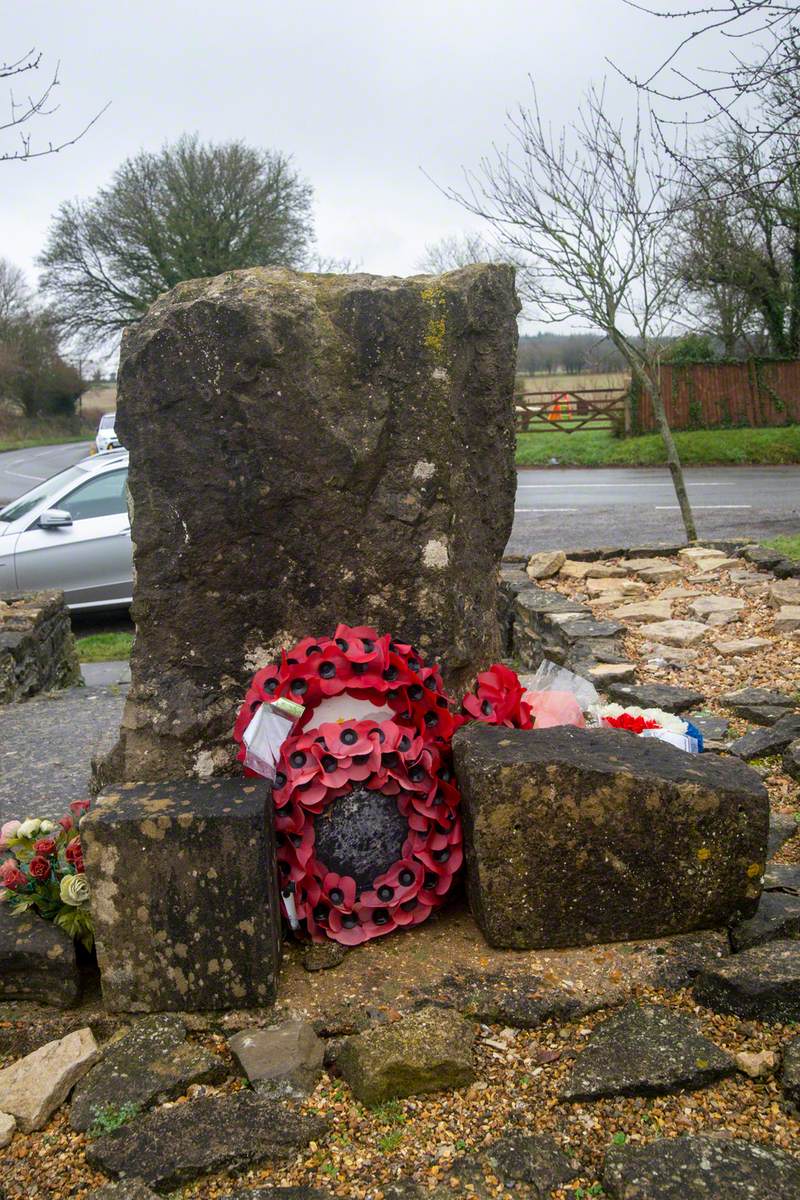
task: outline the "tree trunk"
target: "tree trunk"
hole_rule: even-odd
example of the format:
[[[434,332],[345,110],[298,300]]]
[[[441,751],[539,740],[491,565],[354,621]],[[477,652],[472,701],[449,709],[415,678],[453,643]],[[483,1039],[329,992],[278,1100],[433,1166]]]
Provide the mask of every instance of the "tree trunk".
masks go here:
[[[686,489],[681,462],[667,418],[658,378],[640,369],[636,372],[640,382],[650,397],[667,455],[667,461],[680,510],[688,542],[693,543],[697,542],[698,538],[692,510]]]

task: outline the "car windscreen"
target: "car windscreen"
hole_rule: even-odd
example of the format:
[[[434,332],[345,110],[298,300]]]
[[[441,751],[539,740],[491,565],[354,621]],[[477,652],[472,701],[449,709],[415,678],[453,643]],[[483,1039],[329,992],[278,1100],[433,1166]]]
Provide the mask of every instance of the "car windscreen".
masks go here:
[[[111,413],[109,414],[105,414],[101,419],[99,427],[101,430],[112,429],[114,428],[115,420],[115,413]]]
[[[31,511],[49,496],[61,492],[62,488],[74,482],[85,480],[87,476],[87,472],[79,467],[72,467],[48,479],[9,504],[0,511],[0,522],[15,522]]]

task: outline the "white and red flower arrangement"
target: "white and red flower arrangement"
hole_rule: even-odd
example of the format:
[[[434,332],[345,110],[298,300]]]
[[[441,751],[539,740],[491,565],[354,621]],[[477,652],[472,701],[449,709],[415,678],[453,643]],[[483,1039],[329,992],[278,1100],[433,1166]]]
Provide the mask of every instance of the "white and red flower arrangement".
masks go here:
[[[7,821],[0,827],[0,849],[10,852],[0,864],[0,898],[17,914],[33,909],[43,917],[53,921],[90,951],[93,944],[93,928],[89,902],[89,887],[85,876],[80,837],[77,827],[80,818],[89,806],[89,801],[76,801],[69,805],[70,811],[56,822],[37,818]]]
[[[281,748],[273,790],[279,871],[285,913],[317,942],[329,938],[351,946],[424,920],[444,901],[463,859],[459,793],[452,767],[451,738],[468,719],[517,728],[532,728],[531,711],[516,673],[499,664],[478,676],[475,692],[465,696],[460,713],[444,690],[440,671],[411,646],[367,627],[338,626],[333,637],[306,638],[254,676],[234,729],[242,764],[246,760],[245,731],[262,703],[286,698],[304,705],[303,715]],[[340,875],[316,855],[318,821],[335,802],[359,789],[392,798],[408,829],[398,858],[361,887],[352,875]]]
[[[613,728],[621,729],[639,736],[655,737],[693,752],[701,752],[703,747],[702,736],[695,726],[675,715],[656,708],[643,709],[636,706],[624,707],[618,704],[609,704],[604,706],[598,706],[595,711],[601,724]]]

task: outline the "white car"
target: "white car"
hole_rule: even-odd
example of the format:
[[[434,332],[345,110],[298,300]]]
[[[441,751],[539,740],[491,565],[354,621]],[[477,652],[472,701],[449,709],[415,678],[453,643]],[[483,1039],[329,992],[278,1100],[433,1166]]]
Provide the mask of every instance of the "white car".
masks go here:
[[[97,453],[104,453],[111,450],[115,450],[120,448],[120,443],[115,432],[115,412],[102,415],[95,441]]]
[[[91,456],[39,485],[0,509],[0,593],[46,589],[61,589],[70,610],[128,607],[132,599],[132,547],[127,502],[128,451]]]

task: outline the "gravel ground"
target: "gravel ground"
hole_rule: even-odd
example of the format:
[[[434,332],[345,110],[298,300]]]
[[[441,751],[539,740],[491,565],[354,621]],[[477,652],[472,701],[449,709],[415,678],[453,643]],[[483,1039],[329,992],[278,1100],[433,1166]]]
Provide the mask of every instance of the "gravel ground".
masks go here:
[[[356,1101],[346,1085],[326,1072],[306,1107],[331,1119],[331,1135],[289,1161],[243,1172],[242,1186],[304,1184],[357,1200],[381,1200],[389,1184],[413,1180],[428,1190],[451,1179],[457,1158],[476,1153],[509,1130],[550,1134],[583,1165],[582,1177],[552,1193],[555,1200],[600,1195],[598,1180],[604,1154],[613,1142],[643,1143],[657,1137],[704,1131],[723,1132],[797,1153],[800,1142],[800,1119],[786,1111],[774,1071],[759,1081],[739,1074],[702,1090],[657,1097],[614,1098],[584,1103],[560,1103],[557,1093],[574,1059],[596,1024],[612,1011],[607,1007],[574,1021],[549,1021],[531,1032],[482,1025],[477,1046],[478,1080],[466,1090],[401,1100],[371,1111]],[[486,948],[464,908],[457,908],[416,931],[357,948],[335,969],[310,976],[302,970],[300,949],[290,947],[282,979],[279,1016],[343,1012],[342,1021],[393,1020],[421,994],[431,994],[461,972],[482,972],[504,979],[529,971],[554,986],[602,992],[607,1006],[634,997],[664,1003],[694,1017],[707,1037],[730,1052],[774,1050],[778,1070],[781,1050],[798,1031],[797,1026],[768,1025],[715,1014],[696,1005],[691,992],[659,989],[651,968],[660,950],[653,944],[531,954],[492,951]],[[682,669],[648,666],[643,639],[632,632],[626,639],[627,652],[638,665],[638,680],[697,686],[708,695],[707,711],[730,717],[716,699],[721,693],[752,685],[796,692],[800,678],[800,640],[773,635],[773,614],[764,597],[745,592],[723,571],[717,581],[702,583],[703,593],[741,596],[749,605],[741,622],[710,632],[695,661]],[[104,1177],[85,1163],[86,1136],[71,1132],[63,1107],[41,1133],[18,1136],[0,1155],[0,1196],[49,1200],[85,1197]],[[775,811],[800,812],[798,788],[775,761],[760,763]],[[710,645],[713,640],[756,636],[771,637],[771,647],[755,656],[723,661]],[[230,1175],[217,1175],[184,1187],[174,1197],[220,1198],[234,1187]],[[224,1036],[199,1029],[193,1036],[230,1060]],[[0,1034],[23,1015],[22,1005],[0,1008]],[[800,863],[799,835],[786,843],[777,858]],[[582,594],[580,581],[559,581],[542,584],[573,595]],[[498,1180],[490,1180],[489,1196],[511,1197]],[[220,1088],[201,1088],[204,1095],[241,1086],[233,1078]],[[685,602],[674,602],[673,617],[691,616]],[[731,718],[731,735],[744,732],[748,723]],[[231,1031],[247,1022],[233,1014],[228,1025]],[[651,599],[674,584],[650,587]],[[605,611],[601,602],[589,602],[598,613]]]

